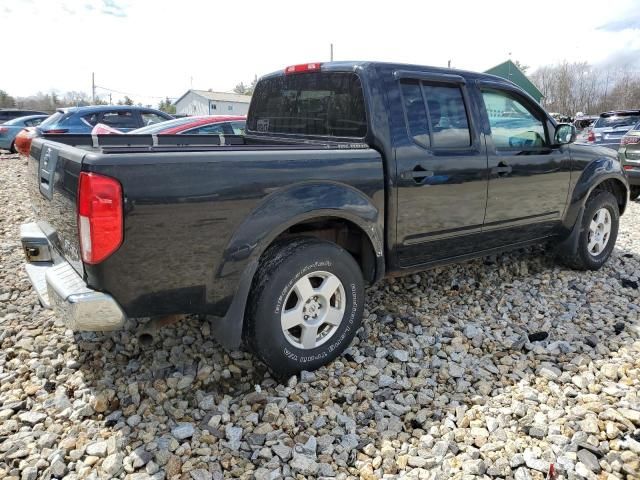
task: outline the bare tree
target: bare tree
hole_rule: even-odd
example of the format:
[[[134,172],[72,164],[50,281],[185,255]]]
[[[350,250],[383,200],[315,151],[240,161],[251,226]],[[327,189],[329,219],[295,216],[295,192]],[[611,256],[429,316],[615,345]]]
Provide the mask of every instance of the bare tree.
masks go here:
[[[573,115],[579,112],[595,114],[604,111],[618,109],[631,109],[640,107],[640,74],[629,70],[624,66],[595,67],[586,62],[578,62],[570,63],[565,61],[559,64],[543,66],[537,69],[531,76],[532,81],[537,85],[544,97],[542,102],[547,110]]]

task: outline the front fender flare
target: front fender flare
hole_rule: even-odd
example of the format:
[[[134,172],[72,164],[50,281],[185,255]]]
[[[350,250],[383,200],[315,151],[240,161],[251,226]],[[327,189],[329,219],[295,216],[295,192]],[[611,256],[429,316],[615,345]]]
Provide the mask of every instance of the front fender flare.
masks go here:
[[[565,228],[572,229],[587,200],[592,193],[602,182],[612,179],[620,182],[625,186],[627,196],[625,200],[625,205],[628,200],[628,183],[619,160],[608,157],[599,157],[589,163],[582,171],[573,188],[564,221]]]

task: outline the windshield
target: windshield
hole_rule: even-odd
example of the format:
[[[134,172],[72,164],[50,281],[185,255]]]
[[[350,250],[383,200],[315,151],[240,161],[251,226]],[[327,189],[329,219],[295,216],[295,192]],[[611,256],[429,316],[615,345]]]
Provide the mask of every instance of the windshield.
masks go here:
[[[26,120],[32,118],[30,117],[19,117],[8,121],[3,124],[6,125],[10,125],[8,126],[15,125],[23,125],[23,122]]]
[[[263,133],[289,134],[363,138],[367,132],[367,126],[363,93],[360,80],[356,74],[347,72],[317,73],[297,74],[268,78],[259,82],[253,97],[246,130]]]
[[[640,114],[622,114],[618,115],[603,117],[599,117],[593,126],[595,128],[604,128],[631,127],[640,121]]]
[[[185,118],[180,118],[163,122],[157,123],[147,126],[130,131],[129,134],[150,134],[157,133],[164,130],[192,123],[196,120],[203,117],[183,117]]]

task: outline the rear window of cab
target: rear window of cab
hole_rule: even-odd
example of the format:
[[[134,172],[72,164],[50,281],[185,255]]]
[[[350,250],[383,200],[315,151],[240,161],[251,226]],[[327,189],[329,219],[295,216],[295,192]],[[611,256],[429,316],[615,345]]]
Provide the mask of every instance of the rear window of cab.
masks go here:
[[[363,92],[360,79],[356,74],[348,72],[315,72],[311,73],[286,75],[268,78],[261,81],[254,92],[247,130],[253,132],[292,135],[302,135],[331,137],[364,138],[367,133],[367,125]]]

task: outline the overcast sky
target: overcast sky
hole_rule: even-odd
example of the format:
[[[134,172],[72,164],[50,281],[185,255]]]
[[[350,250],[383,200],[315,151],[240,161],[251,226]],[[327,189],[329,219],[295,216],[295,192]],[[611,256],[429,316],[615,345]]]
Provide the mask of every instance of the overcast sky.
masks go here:
[[[380,60],[445,66],[450,59],[453,67],[483,71],[509,58],[509,51],[513,58],[533,67],[565,60],[597,62],[633,61],[633,70],[640,70],[640,0],[462,1],[374,1],[324,0],[320,2],[297,1],[125,0],[0,0],[0,29],[3,46],[0,88],[12,95],[24,96],[51,89],[91,91],[91,72],[95,72],[97,85],[127,93],[137,101],[156,104],[161,96],[178,97],[190,87],[229,92],[239,81],[250,82],[255,74],[259,75],[297,63],[329,60],[330,42],[334,43],[335,60]],[[98,95],[108,97],[109,91],[99,88]]]

